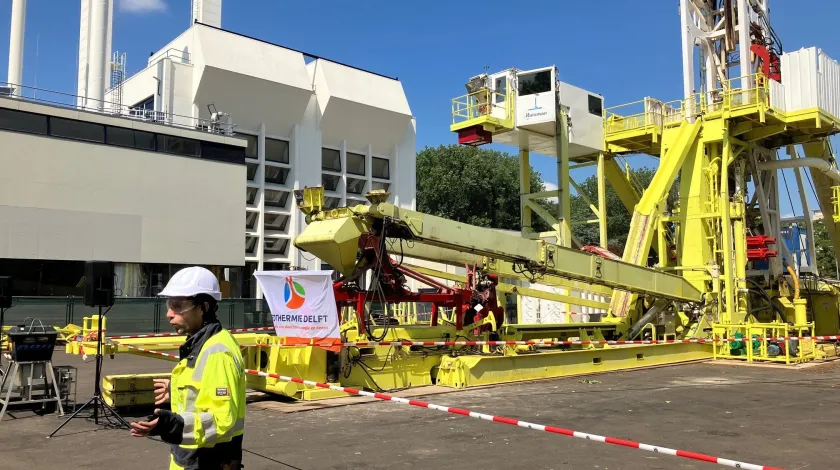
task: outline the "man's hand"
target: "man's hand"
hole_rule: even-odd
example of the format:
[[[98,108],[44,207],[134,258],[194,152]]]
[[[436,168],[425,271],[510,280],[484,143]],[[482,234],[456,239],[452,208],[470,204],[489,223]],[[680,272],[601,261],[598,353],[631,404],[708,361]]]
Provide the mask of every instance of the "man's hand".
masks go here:
[[[184,437],[184,427],[185,425],[183,417],[169,410],[157,408],[154,412],[153,419],[150,421],[130,422],[131,430],[131,435],[135,437],[158,436],[165,442],[173,444],[180,444]]]
[[[170,379],[154,379],[155,389],[155,405],[159,405],[168,402],[170,398],[170,394],[169,390],[170,384]]]
[[[134,422],[130,423],[131,429],[131,435],[135,437],[145,437],[149,435],[158,423],[159,418],[155,418],[154,420],[150,421],[144,421]],[[154,414],[159,415],[160,413],[160,409],[155,409]]]

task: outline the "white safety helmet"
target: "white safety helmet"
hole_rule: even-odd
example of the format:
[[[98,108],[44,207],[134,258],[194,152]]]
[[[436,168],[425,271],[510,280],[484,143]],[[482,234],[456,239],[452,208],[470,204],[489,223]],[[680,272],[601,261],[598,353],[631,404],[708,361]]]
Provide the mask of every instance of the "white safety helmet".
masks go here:
[[[193,297],[200,294],[204,294],[209,295],[218,301],[221,300],[220,286],[216,277],[212,272],[202,267],[196,266],[185,268],[174,274],[163,291],[157,295],[164,297]]]

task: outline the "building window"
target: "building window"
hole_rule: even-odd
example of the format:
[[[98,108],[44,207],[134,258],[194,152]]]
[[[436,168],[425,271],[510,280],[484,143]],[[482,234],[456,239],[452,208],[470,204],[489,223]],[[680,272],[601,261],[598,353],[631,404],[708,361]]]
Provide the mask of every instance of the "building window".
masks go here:
[[[111,126],[80,120],[35,114],[0,108],[0,129],[44,135],[68,139],[99,143],[125,148],[148,151],[156,151],[164,153],[193,157],[201,157],[211,160],[240,164],[245,163],[245,154],[253,151],[250,140],[248,148],[208,141],[154,133],[115,126]]]
[[[247,204],[252,205],[254,205],[256,201],[257,193],[257,188],[248,187],[247,189],[246,187],[246,200]]]
[[[384,179],[390,179],[389,161],[390,160],[376,157],[373,157],[372,162],[372,173],[374,177]]]
[[[265,160],[269,161],[289,164],[289,141],[267,138],[265,138]]]
[[[149,96],[149,97],[131,107],[133,109],[154,110],[154,96]]]
[[[552,75],[550,69],[541,71],[518,75],[518,96],[524,96],[550,92],[552,88],[551,77]]]
[[[155,151],[155,135],[152,133],[117,127],[106,126],[106,143],[110,145],[137,149]]]
[[[250,236],[246,236],[246,253],[250,255],[255,255],[255,250],[258,237]]]
[[[246,230],[255,230],[256,228],[258,218],[259,214],[258,212],[246,212]]]
[[[357,175],[363,176],[366,174],[365,170],[365,166],[366,160],[365,155],[354,153],[347,152],[346,158],[347,160],[347,173]]]
[[[54,117],[50,117],[50,135],[77,140],[105,143],[105,126],[100,124]]]
[[[341,199],[337,197],[325,197],[325,199],[324,208],[329,209],[333,209],[338,207],[340,203]]]
[[[280,191],[267,189],[264,191],[265,199],[265,206],[270,207],[285,208],[287,204],[289,193],[288,191]]]
[[[232,163],[244,163],[245,159],[245,148],[233,146],[213,142],[201,141],[200,144],[202,157],[208,159]]]
[[[341,177],[337,175],[322,174],[322,184],[327,191],[337,191],[338,185]]]
[[[347,192],[355,194],[363,194],[366,182],[367,181],[363,179],[351,178],[347,178]]]
[[[291,264],[285,263],[280,263],[264,262],[264,271],[284,271],[289,270]]]
[[[199,150],[200,148],[198,140],[158,134],[157,137],[157,151],[161,152],[187,156],[200,156]]]
[[[281,255],[285,255],[288,246],[289,240],[285,238],[272,238],[270,239],[265,239],[264,254]]]
[[[259,166],[257,163],[248,162],[246,163],[247,171],[247,179],[250,181],[255,181],[257,171]]]
[[[353,198],[348,197],[347,200],[347,206],[362,205],[369,205],[369,201],[365,199]]]
[[[48,131],[48,116],[0,108],[0,129],[37,134],[46,135]]]
[[[373,181],[372,184],[372,190],[383,190],[388,191],[390,186],[390,183],[384,182],[379,182]]]
[[[592,95],[588,95],[588,104],[589,112],[594,115],[601,117],[603,115],[602,102],[602,98]]]
[[[506,98],[506,93],[507,77],[500,77],[495,79],[495,102],[500,103],[504,102]]]
[[[269,230],[285,231],[287,228],[289,220],[289,215],[283,214],[266,213],[264,216],[264,229]]]
[[[245,158],[257,159],[259,158],[258,153],[258,137],[253,135],[243,134],[237,134],[238,137],[242,137],[247,141],[247,145],[245,149]]]
[[[341,164],[341,160],[340,151],[334,149],[322,148],[322,169],[326,170],[331,171],[341,172],[342,167]]]
[[[290,171],[289,168],[281,167],[270,165],[265,165],[265,182],[270,183],[282,185],[285,184]]]

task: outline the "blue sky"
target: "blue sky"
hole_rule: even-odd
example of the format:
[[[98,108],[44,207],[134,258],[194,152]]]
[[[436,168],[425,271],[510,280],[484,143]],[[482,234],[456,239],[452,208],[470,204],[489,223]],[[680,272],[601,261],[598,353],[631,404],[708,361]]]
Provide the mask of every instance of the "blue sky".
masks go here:
[[[489,67],[490,72],[512,67],[523,69],[557,65],[561,80],[604,95],[607,108],[649,96],[668,101],[681,98],[682,86],[678,0],[653,0],[551,1],[520,3],[487,0],[480,2],[434,0],[421,3],[380,0],[349,2],[313,0],[294,2],[278,0],[223,0],[223,28],[399,78],[418,122],[417,148],[457,142],[456,135],[449,131],[451,98],[463,93],[465,80]],[[23,83],[40,88],[70,93],[75,91],[80,1],[74,0],[28,0]],[[129,74],[141,69],[147,57],[188,27],[190,22],[190,0],[115,0],[113,49],[126,53]],[[840,60],[840,43],[837,39],[837,20],[840,16],[840,3],[835,0],[774,0],[770,2],[773,25],[787,51],[815,45],[824,49],[829,55]],[[4,46],[0,48],[1,79],[5,79],[8,54],[9,21],[3,20],[0,25]],[[531,162],[547,181],[554,182],[552,159],[536,156]],[[642,156],[629,158],[632,165],[655,166],[656,161]],[[12,0],[0,0],[0,18],[8,18]],[[592,174],[585,169],[575,173],[576,180]],[[789,212],[789,203],[783,201],[783,212]],[[796,186],[789,172],[788,182]]]

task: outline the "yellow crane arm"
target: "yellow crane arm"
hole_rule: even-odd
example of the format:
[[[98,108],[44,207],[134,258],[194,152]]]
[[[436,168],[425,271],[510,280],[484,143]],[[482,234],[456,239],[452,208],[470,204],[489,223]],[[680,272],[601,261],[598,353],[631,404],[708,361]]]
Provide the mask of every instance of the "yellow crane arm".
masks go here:
[[[530,273],[534,278],[549,275],[680,301],[701,302],[702,294],[680,276],[616,260],[612,260],[539,240],[528,239],[486,228],[474,226],[398,207],[371,197],[373,204],[323,211],[306,206],[300,207],[307,215],[308,227],[294,240],[296,246],[321,258],[347,276],[355,270],[358,241],[363,233],[385,230],[386,237],[408,239],[420,244],[473,254],[487,259],[487,264],[502,261],[512,263],[515,268]],[[321,196],[307,197],[302,200],[313,201],[323,197],[323,188],[306,188],[305,191],[321,191]]]

